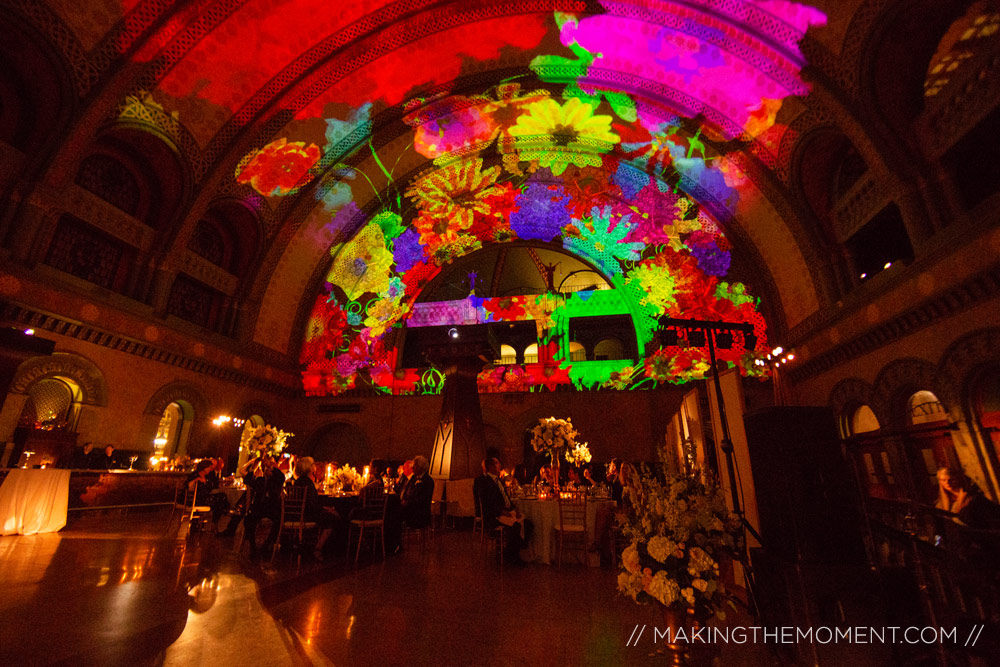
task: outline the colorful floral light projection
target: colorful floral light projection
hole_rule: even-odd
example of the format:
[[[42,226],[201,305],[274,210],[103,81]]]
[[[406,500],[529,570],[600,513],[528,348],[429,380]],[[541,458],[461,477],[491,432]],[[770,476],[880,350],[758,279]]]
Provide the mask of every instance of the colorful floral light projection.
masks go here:
[[[318,147],[315,131],[279,138],[244,157],[235,177],[271,199],[311,193],[341,240],[330,251],[332,262],[307,324],[300,360],[307,394],[334,395],[365,383],[387,393],[437,393],[444,379],[438,368],[401,368],[394,334],[397,327],[476,322],[534,321],[538,335],[538,362],[486,367],[479,376],[480,391],[549,391],[566,384],[581,389],[629,390],[700,379],[709,367],[705,348],[659,347],[655,334],[658,318],[670,317],[750,323],[764,350],[766,326],[748,286],[730,279],[731,247],[723,232],[739,205],[744,178],[720,147],[736,150],[772,130],[783,99],[809,91],[798,75],[804,63],[797,44],[809,26],[825,22],[821,12],[782,0],[754,0],[708,3],[713,11],[699,11],[699,3],[600,1],[604,13],[592,15],[557,13],[549,24],[552,39],[544,40],[537,21],[523,20],[532,30],[510,41],[512,49],[545,43],[550,51],[532,54],[533,77],[516,77],[479,92],[413,99],[402,106],[407,151],[428,161],[425,170],[404,179],[397,174],[399,140],[391,160],[372,138],[375,115],[399,102],[397,87],[382,95],[375,84],[363,102],[352,87],[336,117],[321,117],[326,142]],[[488,246],[524,240],[572,253],[600,271],[612,289],[559,294],[469,298],[447,303],[418,303],[423,288],[452,262]],[[569,320],[610,315],[629,317],[635,328],[637,359],[570,360]],[[749,374],[759,371],[738,339],[732,349],[719,351],[719,358]],[[363,173],[349,158],[363,155],[379,173]],[[481,49],[492,54],[503,47],[491,33]],[[299,112],[297,121],[321,114],[318,102]],[[377,210],[365,205],[373,196],[381,203]]]

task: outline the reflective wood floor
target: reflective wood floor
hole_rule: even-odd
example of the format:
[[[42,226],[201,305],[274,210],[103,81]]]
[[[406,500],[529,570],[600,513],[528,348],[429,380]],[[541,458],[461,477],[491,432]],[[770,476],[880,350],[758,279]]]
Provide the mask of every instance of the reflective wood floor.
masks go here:
[[[253,564],[233,552],[233,540],[207,535],[186,536],[174,526],[165,534],[166,516],[94,517],[75,522],[58,534],[0,538],[0,665],[334,665],[339,666],[446,665],[668,665],[665,655],[656,655],[651,628],[663,619],[654,608],[637,605],[615,593],[616,571],[608,569],[535,565],[501,569],[470,532],[441,532],[424,544],[409,543],[401,555],[353,567],[342,558],[323,564],[279,556],[274,566]],[[745,645],[702,657],[702,663],[754,667],[781,663],[762,647]],[[649,626],[638,646],[627,645],[637,626]]]

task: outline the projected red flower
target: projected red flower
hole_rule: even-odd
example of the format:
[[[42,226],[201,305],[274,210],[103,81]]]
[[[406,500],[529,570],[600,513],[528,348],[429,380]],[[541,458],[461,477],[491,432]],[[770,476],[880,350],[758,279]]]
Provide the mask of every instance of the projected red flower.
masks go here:
[[[263,195],[285,195],[291,192],[298,186],[303,185],[312,178],[305,178],[308,172],[320,158],[320,150],[314,143],[306,146],[305,142],[296,142],[288,143],[284,137],[269,144],[255,154],[236,176],[237,182],[243,184],[248,183],[258,192]]]

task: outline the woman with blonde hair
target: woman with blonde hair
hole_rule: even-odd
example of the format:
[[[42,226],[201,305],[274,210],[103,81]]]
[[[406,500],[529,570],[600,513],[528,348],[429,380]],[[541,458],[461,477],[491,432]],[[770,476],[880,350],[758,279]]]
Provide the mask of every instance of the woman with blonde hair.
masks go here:
[[[965,474],[959,467],[942,467],[937,472],[939,491],[936,507],[954,515],[953,519],[956,523],[973,528],[995,528],[1000,526],[1000,507],[983,496],[982,492]]]

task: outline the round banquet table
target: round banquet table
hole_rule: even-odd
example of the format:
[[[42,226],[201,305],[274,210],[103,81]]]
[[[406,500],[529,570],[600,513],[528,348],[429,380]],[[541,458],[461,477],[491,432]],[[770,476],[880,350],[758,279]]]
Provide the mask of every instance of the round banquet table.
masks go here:
[[[535,562],[549,564],[557,560],[558,539],[554,534],[554,530],[559,523],[559,512],[558,503],[554,498],[545,500],[525,498],[515,500],[516,508],[534,524],[533,533],[528,549],[522,552],[522,558]],[[586,511],[587,540],[591,545],[598,540],[595,534],[598,513],[613,512],[616,506],[616,501],[608,499],[588,499]],[[587,553],[586,563],[590,566],[600,566],[599,553],[575,549],[564,554],[566,560],[574,558],[579,562],[583,563],[583,553]]]
[[[67,516],[70,470],[50,469],[13,469],[9,471],[0,489],[0,535],[30,535],[38,533],[56,532],[66,525]]]
[[[225,496],[227,500],[229,508],[235,508],[240,500],[246,492],[246,488],[234,487],[220,487],[210,492],[210,495],[220,494]]]

